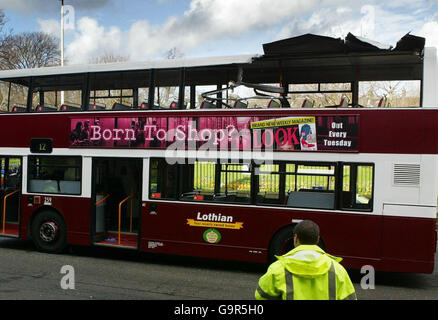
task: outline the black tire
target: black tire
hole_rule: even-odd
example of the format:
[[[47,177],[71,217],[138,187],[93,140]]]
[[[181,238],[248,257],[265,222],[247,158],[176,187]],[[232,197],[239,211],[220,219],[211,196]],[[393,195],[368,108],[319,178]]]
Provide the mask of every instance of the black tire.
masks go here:
[[[268,263],[275,262],[277,260],[275,256],[280,256],[285,254],[294,248],[293,233],[294,226],[287,226],[276,233],[271,240],[268,252]]]
[[[279,256],[283,255],[287,253],[295,248],[293,239],[294,235],[293,232],[295,225],[291,225],[284,228],[278,231],[271,240],[268,252],[268,263],[272,263],[277,260],[275,256]],[[318,245],[322,250],[326,251],[325,245],[321,237]]]
[[[51,253],[61,253],[65,248],[67,243],[66,238],[66,226],[64,221],[62,217],[54,211],[47,210],[39,213],[37,215],[33,220],[31,226],[31,233],[32,239],[37,249],[42,252]]]

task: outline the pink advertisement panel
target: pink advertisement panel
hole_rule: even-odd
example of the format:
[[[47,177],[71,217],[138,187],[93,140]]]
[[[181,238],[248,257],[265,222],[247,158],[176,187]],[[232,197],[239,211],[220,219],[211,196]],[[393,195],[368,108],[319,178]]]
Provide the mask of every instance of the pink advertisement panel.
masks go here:
[[[207,117],[102,117],[76,118],[70,120],[70,147],[105,148],[128,148],[157,149],[176,148],[180,149],[260,151],[264,150],[287,151],[316,151],[359,152],[359,115],[351,116],[298,116],[278,118],[268,117],[219,117],[215,116]]]

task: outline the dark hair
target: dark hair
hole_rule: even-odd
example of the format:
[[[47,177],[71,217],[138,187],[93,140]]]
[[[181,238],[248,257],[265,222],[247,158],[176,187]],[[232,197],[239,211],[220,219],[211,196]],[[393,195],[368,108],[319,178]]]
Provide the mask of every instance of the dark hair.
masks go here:
[[[305,133],[306,138],[309,134],[312,134],[312,131],[310,125],[306,124],[304,125],[303,125],[301,129],[301,133]]]
[[[304,220],[295,226],[294,231],[294,235],[297,235],[300,244],[305,245],[315,245],[318,243],[319,233],[320,232],[319,227],[317,224],[310,220]]]

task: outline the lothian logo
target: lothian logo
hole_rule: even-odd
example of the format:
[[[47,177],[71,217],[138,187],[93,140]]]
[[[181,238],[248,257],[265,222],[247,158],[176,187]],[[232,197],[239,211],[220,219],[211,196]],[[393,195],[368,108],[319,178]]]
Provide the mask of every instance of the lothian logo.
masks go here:
[[[199,211],[197,215],[197,220],[202,221],[224,222],[227,222],[232,223],[233,221],[233,216],[227,216],[219,214],[212,213],[206,214],[201,214]]]

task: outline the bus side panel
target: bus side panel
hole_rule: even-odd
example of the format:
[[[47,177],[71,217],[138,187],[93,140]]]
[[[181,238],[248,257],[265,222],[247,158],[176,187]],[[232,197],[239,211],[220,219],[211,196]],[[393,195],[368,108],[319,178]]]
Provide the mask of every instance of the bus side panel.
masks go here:
[[[143,207],[144,211],[142,222],[142,250],[165,253],[215,258],[256,262],[265,262],[267,258],[267,246],[275,228],[274,224],[262,220],[261,217],[256,217],[258,211],[245,207],[221,206],[192,204],[173,202],[152,202]],[[214,233],[207,237],[206,232],[210,230],[221,236],[215,239]],[[214,221],[220,215],[229,222]],[[199,220],[198,216],[205,217],[206,220]],[[272,221],[279,221],[271,215]],[[216,243],[208,243],[215,240],[219,241]],[[152,210],[155,205],[157,210]],[[210,214],[210,220],[207,219]]]
[[[40,204],[34,204],[36,195],[23,195],[22,206],[22,222],[21,226],[22,230],[21,234],[23,239],[27,239],[30,233],[29,227],[32,216],[37,210],[46,207],[50,210],[54,210],[59,212],[65,220],[67,229],[67,243],[77,245],[90,245],[90,198],[85,198],[61,197],[54,195],[39,196],[40,198]]]
[[[270,241],[277,231],[300,220],[310,219],[319,224],[323,240],[329,253],[346,257],[349,264],[370,264],[380,259],[381,223],[381,216],[369,215],[321,212],[298,210],[288,210],[272,208],[259,208],[251,206],[228,206],[164,202],[147,202],[143,208],[142,250],[185,255],[201,256],[257,262],[266,262]],[[220,241],[216,243],[208,243],[216,238],[212,233],[209,240],[204,233],[210,229],[215,229],[220,235]],[[233,221],[229,222],[211,221],[216,218]],[[151,211],[151,205],[156,209]]]
[[[360,259],[366,261],[367,259],[376,260],[381,258],[382,219],[381,215],[354,213],[319,213],[315,212],[309,218],[317,222],[320,228],[320,233],[326,247],[328,253],[345,258],[345,260],[351,260],[351,258]]]
[[[424,218],[394,217],[396,216],[384,216],[383,237],[382,245],[383,247],[383,268],[386,270],[395,271],[432,273],[434,266],[434,259],[436,247],[436,219]]]

